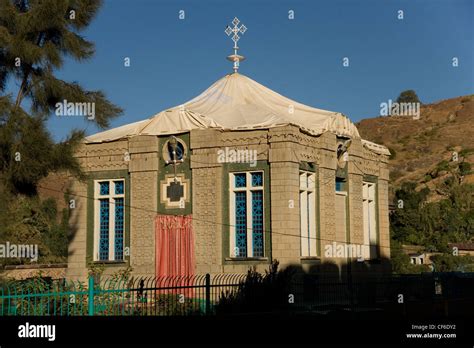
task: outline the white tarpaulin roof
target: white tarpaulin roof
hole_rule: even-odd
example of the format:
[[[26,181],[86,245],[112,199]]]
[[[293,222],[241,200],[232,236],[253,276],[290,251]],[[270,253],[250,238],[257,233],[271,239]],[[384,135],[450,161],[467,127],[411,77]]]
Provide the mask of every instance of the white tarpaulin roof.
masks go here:
[[[193,129],[214,128],[225,130],[237,130],[264,129],[291,124],[299,126],[302,130],[314,135],[318,135],[328,131],[338,135],[354,138],[360,138],[357,128],[347,117],[340,113],[318,109],[298,103],[275,92],[247,77],[238,73],[232,73],[220,79],[198,96],[182,105],[163,111],[146,120],[140,121],[95,134],[86,138],[86,143],[95,143],[106,142],[141,135],[167,135],[183,133]]]

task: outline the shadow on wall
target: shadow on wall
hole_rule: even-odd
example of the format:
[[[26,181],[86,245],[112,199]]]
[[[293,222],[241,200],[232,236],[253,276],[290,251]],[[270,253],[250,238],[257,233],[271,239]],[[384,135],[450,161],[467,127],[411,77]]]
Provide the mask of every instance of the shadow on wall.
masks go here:
[[[474,306],[474,274],[430,273],[411,275],[393,275],[388,272],[381,272],[380,269],[390,269],[390,260],[384,259],[375,265],[357,261],[340,266],[327,262],[304,269],[300,266],[290,266],[280,270],[276,260],[263,275],[252,269],[248,271],[246,280],[239,285],[237,290],[222,293],[215,309],[217,315],[233,315],[258,314],[305,315],[328,318],[332,317],[340,319],[377,318],[441,318],[461,316],[473,316],[473,312],[465,310]]]
[[[291,267],[297,270],[297,274],[310,276],[311,275],[316,278],[322,280],[326,279],[331,280],[347,281],[352,277],[353,280],[363,280],[369,278],[390,276],[392,271],[392,265],[390,259],[384,258],[379,258],[374,260],[360,262],[351,258],[351,262],[344,261],[340,263],[331,262],[326,260],[320,263],[309,265],[305,265],[306,267],[299,265],[292,265]]]
[[[75,238],[77,234],[79,229],[78,226],[79,226],[78,222],[79,218],[79,214],[73,214],[72,217],[70,213],[69,220],[69,226],[67,239],[68,241],[68,250],[67,254],[68,260],[69,262],[69,258],[74,255],[76,250],[70,248],[71,243]],[[73,197],[75,195],[71,194],[68,196]],[[87,201],[84,206],[87,207]]]

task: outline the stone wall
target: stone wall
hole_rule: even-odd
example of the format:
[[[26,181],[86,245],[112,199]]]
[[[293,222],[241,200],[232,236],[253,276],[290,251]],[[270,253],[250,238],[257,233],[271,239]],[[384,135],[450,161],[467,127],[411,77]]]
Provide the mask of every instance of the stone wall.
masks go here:
[[[69,219],[70,228],[68,238],[69,242],[68,251],[68,267],[66,271],[66,275],[68,279],[85,279],[87,276],[86,244],[87,238],[87,202],[88,200],[87,183],[75,180],[71,180],[71,185],[70,189],[71,193],[70,198],[75,200],[75,208],[70,210],[70,221]]]
[[[340,242],[341,240],[345,240],[345,236],[339,235],[336,234],[336,199],[335,195],[336,163],[335,151],[336,145],[336,136],[326,133],[321,135],[320,162],[318,163],[319,169],[319,188],[320,200],[319,204],[320,222],[321,256],[321,262],[335,262],[335,259],[326,260],[325,254],[327,246],[331,246],[333,241]]]
[[[193,209],[193,225],[195,240],[195,247],[196,273],[200,274],[205,273],[219,273],[223,271],[222,264],[222,246],[221,225],[222,221],[219,216],[221,213],[221,183],[222,169],[217,167],[209,168],[197,168],[192,170],[193,190],[193,202],[195,203]]]
[[[192,183],[192,210],[195,241],[196,273],[244,272],[252,265],[257,265],[259,270],[267,268],[271,258],[279,260],[282,265],[304,265],[300,257],[299,184],[299,171],[302,163],[314,163],[318,180],[318,231],[320,240],[319,261],[313,260],[314,264],[327,262],[342,265],[347,259],[324,258],[325,245],[334,241],[343,242],[347,239],[343,232],[336,234],[336,206],[335,185],[337,136],[327,133],[318,136],[307,135],[295,126],[284,126],[267,130],[225,132],[211,129],[191,131],[190,136]],[[130,264],[135,275],[155,275],[155,246],[154,219],[156,215],[158,196],[158,164],[161,159],[158,137],[140,136],[131,139],[109,143],[84,145],[77,154],[87,172],[127,169],[130,173],[131,193],[131,217]],[[237,261],[226,258],[226,234],[228,230],[228,192],[225,185],[228,175],[225,164],[218,162],[217,150],[226,148],[256,150],[260,161],[267,163],[270,176],[269,188],[271,207],[265,214],[270,214],[271,251],[266,260]],[[347,229],[350,233],[350,243],[363,244],[362,182],[367,175],[377,178],[380,256],[389,258],[388,182],[387,156],[379,155],[365,148],[359,139],[354,139],[349,150],[347,207],[348,213]],[[75,181],[72,188],[78,203],[71,216],[71,241],[67,277],[84,277],[87,273],[85,248],[87,232],[87,184]],[[110,267],[107,272],[118,270]]]
[[[89,201],[95,199],[88,190],[88,186],[89,180],[79,181],[70,177],[71,184],[70,189],[70,199],[74,200],[75,207],[70,210],[70,220],[68,256],[68,267],[66,271],[66,278],[73,279],[86,280],[88,273],[89,265],[91,261],[87,254],[87,243],[88,225],[89,219],[93,219],[93,216],[88,216],[88,207]],[[81,164],[86,174],[90,174],[120,170],[128,170],[130,160],[128,139],[114,142],[98,144],[83,144],[75,154]],[[115,272],[124,267],[106,267],[104,273],[106,275]]]
[[[130,161],[129,166],[131,187],[130,212],[131,223],[130,234],[130,265],[133,270],[133,274],[139,276],[149,276],[155,274],[155,221],[158,200],[157,196],[158,174],[157,170],[159,157],[158,154],[158,138],[150,136],[141,136],[130,139]]]
[[[25,280],[31,278],[36,278],[38,277],[56,279],[61,279],[65,278],[66,274],[67,264],[39,264],[37,265],[28,265],[10,266],[6,266],[4,271],[0,273],[0,277],[4,279],[12,280]]]

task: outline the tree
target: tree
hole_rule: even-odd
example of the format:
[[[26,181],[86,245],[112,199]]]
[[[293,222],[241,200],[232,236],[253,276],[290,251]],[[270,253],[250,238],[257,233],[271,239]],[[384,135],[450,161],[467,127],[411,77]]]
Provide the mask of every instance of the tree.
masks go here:
[[[413,274],[425,272],[429,271],[428,265],[416,265],[411,263],[409,255],[403,251],[401,243],[393,240],[391,242],[391,259],[392,269],[393,273],[400,274]]]
[[[85,177],[74,154],[84,135],[83,130],[73,130],[63,142],[55,143],[47,129],[46,122],[56,109],[57,105],[65,100],[72,103],[94,103],[96,116],[90,120],[102,128],[108,127],[111,120],[123,111],[108,100],[103,92],[86,90],[76,82],[67,82],[56,77],[56,73],[62,66],[66,57],[81,62],[92,57],[95,51],[94,45],[79,34],[91,23],[101,6],[101,0],[0,0],[0,228],[0,241],[22,244],[38,244],[41,262],[53,262],[64,261],[67,253],[67,234],[69,210],[65,209],[59,215],[55,204],[48,200],[42,202],[36,191],[38,182],[52,172],[64,169],[80,178]],[[19,90],[6,94],[7,82],[16,81]],[[0,264],[13,261],[2,260]],[[24,262],[18,259],[13,262]]]
[[[474,199],[474,184],[458,184],[454,179],[446,183],[446,198],[435,202],[428,202],[427,198],[431,190],[425,188],[416,192],[416,183],[404,183],[400,189],[395,192],[398,209],[390,214],[390,226],[392,239],[401,243],[413,244],[423,246],[426,251],[433,251],[446,252],[450,242],[468,242],[474,238]],[[401,207],[398,202],[404,203]]]
[[[468,272],[472,271],[474,264],[474,258],[468,255],[462,256],[457,256],[450,254],[438,254],[440,255],[435,255],[431,257],[436,272],[463,272],[468,271]]]
[[[401,92],[396,101],[398,103],[418,103],[422,104],[414,90],[406,90],[402,92]]]
[[[84,135],[82,130],[73,130],[67,139],[56,145],[46,129],[45,122],[55,109],[57,104],[65,100],[75,103],[94,103],[96,115],[93,120],[100,128],[108,127],[110,120],[120,114],[122,110],[107,100],[102,91],[86,91],[76,82],[67,82],[55,77],[55,71],[61,68],[66,56],[81,61],[91,58],[94,53],[94,45],[81,36],[80,32],[88,26],[97,13],[101,5],[101,0],[0,0],[0,93],[5,91],[7,80],[12,79],[18,80],[19,86],[16,96],[8,95],[0,95],[0,173],[8,187],[15,192],[34,194],[38,181],[52,171],[66,169],[79,176],[81,175],[80,166],[72,154]],[[22,102],[28,98],[30,102],[29,111],[22,109]]]

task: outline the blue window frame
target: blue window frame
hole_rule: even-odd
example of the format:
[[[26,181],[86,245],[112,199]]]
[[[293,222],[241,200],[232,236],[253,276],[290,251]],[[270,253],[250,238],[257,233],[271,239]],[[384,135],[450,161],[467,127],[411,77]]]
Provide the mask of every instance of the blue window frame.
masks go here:
[[[263,229],[264,225],[263,218],[263,191],[252,191],[252,215],[253,247],[253,257],[263,257],[264,253],[263,244]]]
[[[114,181],[115,189],[115,194],[118,195],[120,194],[124,194],[124,182],[122,181]]]
[[[262,172],[258,172],[256,173],[251,173],[252,181],[252,186],[255,187],[259,187],[263,185],[263,174]]]
[[[238,173],[240,174],[235,174],[235,187],[238,188],[242,188],[246,187],[246,174],[244,173]]]
[[[125,184],[124,180],[101,180],[96,183],[95,196],[97,200],[96,210],[96,221],[97,225],[95,229],[95,260],[100,261],[109,261],[111,260],[120,261],[124,259],[125,212],[124,201],[125,203]]]
[[[116,198],[115,201],[115,260],[123,260],[123,248],[124,226],[124,202],[123,198]],[[123,181],[122,184],[123,186]]]
[[[100,199],[100,228],[99,251],[99,260],[108,260],[109,256],[109,199]]]
[[[99,183],[100,187],[100,195],[108,195],[109,193],[109,183],[108,181],[106,182],[101,182]]]
[[[231,173],[230,180],[232,193],[231,210],[231,255],[238,258],[255,257],[264,257],[264,178],[262,170],[253,172]]]
[[[241,191],[235,193],[235,200],[236,230],[236,246],[237,248],[235,253],[237,257],[247,257],[247,214],[246,193],[245,191]]]

